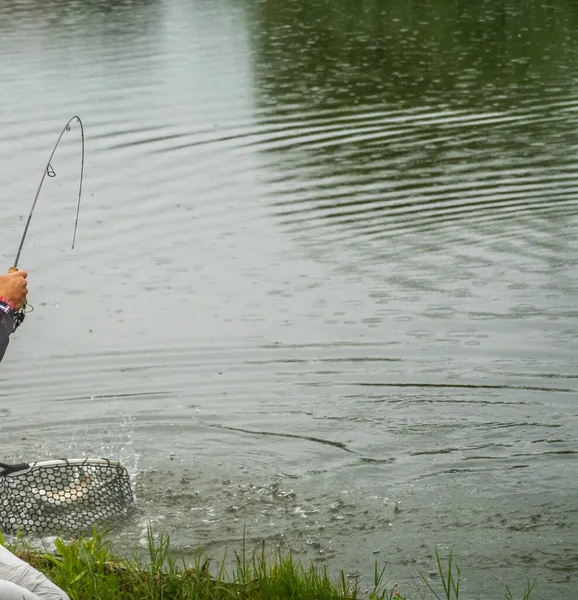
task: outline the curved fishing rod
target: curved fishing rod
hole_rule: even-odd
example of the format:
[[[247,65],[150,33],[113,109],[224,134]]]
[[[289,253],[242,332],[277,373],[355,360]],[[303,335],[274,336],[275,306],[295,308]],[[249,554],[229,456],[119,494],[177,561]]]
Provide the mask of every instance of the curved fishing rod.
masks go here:
[[[67,123],[60,134],[46,165],[29,214],[27,220],[13,266],[10,271],[17,270],[17,267],[33,214],[35,208],[46,177],[55,177],[56,174],[52,166],[52,161],[55,153],[63,136],[66,132],[71,130],[70,124],[75,120],[79,122],[81,134],[81,168],[77,208],[75,224],[72,245],[72,250],[74,247],[77,230],[82,189],[84,168],[85,142],[83,124],[79,116],[73,116]]]
[[[13,266],[9,268],[9,273],[18,271],[18,264],[34,211],[46,177],[55,177],[56,173],[52,166],[52,162],[53,158],[62,138],[66,132],[71,130],[71,123],[76,120],[80,124],[81,140],[81,167],[76,215],[72,245],[72,249],[74,249],[78,223],[83,181],[85,149],[85,142],[83,124],[79,116],[73,116],[67,123],[60,134],[53,148],[45,168],[26,222],[24,230],[17,252]],[[13,330],[15,331],[25,318],[26,303],[14,316]]]

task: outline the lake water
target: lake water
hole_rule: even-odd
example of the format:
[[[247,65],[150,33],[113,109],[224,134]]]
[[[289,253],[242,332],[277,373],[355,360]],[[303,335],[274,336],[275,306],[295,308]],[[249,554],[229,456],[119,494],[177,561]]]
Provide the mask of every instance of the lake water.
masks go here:
[[[259,0],[12,1],[0,3],[0,195],[2,206],[2,261],[11,266],[32,200],[53,144],[70,116],[80,115],[86,132],[85,181],[76,249],[70,250],[81,156],[78,124],[67,131],[52,163],[56,176],[45,183],[19,263],[29,270],[31,313],[13,339],[0,371],[3,456],[11,461],[94,455],[123,460],[133,474],[140,514],[112,538],[133,549],[143,544],[148,520],[191,554],[198,548],[217,556],[241,545],[244,528],[250,544],[267,543],[370,582],[375,559],[410,592],[420,586],[417,572],[432,573],[436,548],[445,556],[451,546],[462,569],[464,599],[501,598],[506,582],[519,594],[527,577],[538,580],[535,597],[578,598],[578,10],[575,2],[418,0]]]

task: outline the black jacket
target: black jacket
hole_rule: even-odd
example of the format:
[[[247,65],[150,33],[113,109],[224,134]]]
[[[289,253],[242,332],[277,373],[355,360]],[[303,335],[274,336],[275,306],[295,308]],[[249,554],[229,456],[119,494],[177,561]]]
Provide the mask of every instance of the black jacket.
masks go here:
[[[13,330],[13,320],[14,314],[12,310],[2,302],[0,302],[0,361],[2,360],[9,342],[9,337]]]

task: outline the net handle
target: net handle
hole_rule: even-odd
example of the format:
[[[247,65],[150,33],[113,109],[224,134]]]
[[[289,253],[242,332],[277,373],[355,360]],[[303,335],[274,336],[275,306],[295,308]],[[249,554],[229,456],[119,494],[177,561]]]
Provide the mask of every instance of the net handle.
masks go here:
[[[29,469],[30,465],[27,463],[21,463],[9,465],[10,464],[0,463],[0,476],[4,476],[12,473]]]

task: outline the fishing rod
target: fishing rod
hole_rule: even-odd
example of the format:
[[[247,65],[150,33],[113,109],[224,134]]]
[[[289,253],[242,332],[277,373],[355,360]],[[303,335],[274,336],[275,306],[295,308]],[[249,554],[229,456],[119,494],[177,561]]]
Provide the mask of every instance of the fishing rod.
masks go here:
[[[41,534],[76,533],[92,529],[98,524],[109,523],[113,520],[124,520],[133,509],[135,501],[128,470],[119,462],[106,459],[80,458],[76,459],[61,459],[31,463],[7,464],[0,462],[0,530],[16,534],[27,533],[37,536]],[[81,142],[81,164],[78,199],[72,244],[74,250],[78,224],[83,182],[85,149],[84,129],[80,117],[74,116],[67,123],[59,136],[47,162],[29,214],[13,265],[8,272],[16,272],[31,220],[46,177],[56,177],[52,162],[56,151],[65,133],[71,130],[71,123],[77,121],[80,126]],[[14,316],[14,331],[24,320],[26,304]]]
[[[28,216],[13,266],[9,268],[9,273],[18,271],[18,264],[34,211],[44,183],[46,176],[52,178],[57,175],[52,165],[53,158],[60,143],[65,133],[71,130],[71,122],[76,121],[80,124],[81,142],[81,168],[79,184],[77,209],[72,244],[72,249],[74,249],[77,231],[82,190],[84,168],[85,146],[84,128],[81,119],[77,116],[73,116],[66,124],[59,136],[53,148],[44,170],[30,211]],[[26,304],[14,315],[14,331],[24,321]]]

